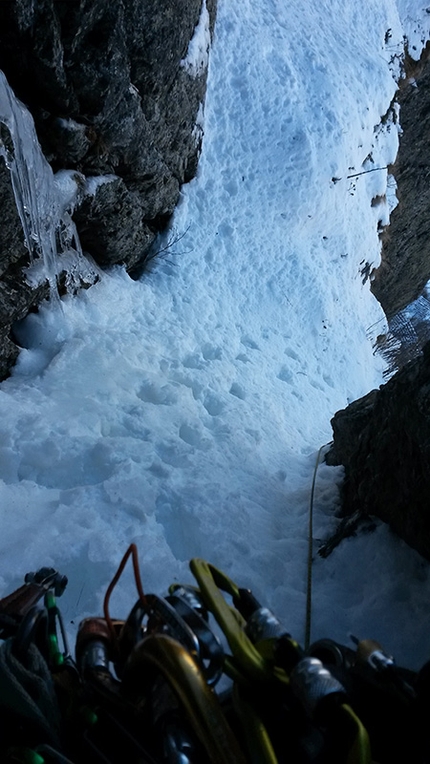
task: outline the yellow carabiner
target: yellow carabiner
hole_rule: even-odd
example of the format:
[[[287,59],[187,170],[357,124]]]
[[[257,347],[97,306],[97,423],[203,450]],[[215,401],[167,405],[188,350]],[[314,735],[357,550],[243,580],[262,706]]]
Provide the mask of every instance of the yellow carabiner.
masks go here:
[[[152,669],[160,673],[170,686],[184,711],[193,730],[202,745],[211,764],[245,764],[245,759],[239,744],[226,719],[217,697],[208,686],[200,668],[189,652],[176,640],[164,634],[156,634],[144,638],[132,651],[126,664],[122,681],[126,692],[130,697],[138,696],[147,681]]]
[[[233,655],[232,659],[226,660],[225,669],[235,680],[264,682],[277,681],[288,685],[289,679],[285,671],[262,656],[245,632],[245,621],[236,609],[229,606],[220,590],[234,597],[239,597],[239,590],[236,584],[224,573],[202,559],[195,558],[190,561],[190,568],[198,583],[202,597],[206,606],[213,614],[225,635]]]
[[[244,738],[245,742],[247,746],[250,764],[278,764],[278,759],[276,755],[269,735],[264,723],[253,706],[243,698],[237,685],[235,683],[232,694],[233,708],[239,720]]]
[[[359,718],[348,704],[343,704],[341,707],[344,713],[349,719],[352,728],[354,728],[354,735],[351,747],[348,755],[346,764],[372,764],[372,760],[369,736],[366,729]]]

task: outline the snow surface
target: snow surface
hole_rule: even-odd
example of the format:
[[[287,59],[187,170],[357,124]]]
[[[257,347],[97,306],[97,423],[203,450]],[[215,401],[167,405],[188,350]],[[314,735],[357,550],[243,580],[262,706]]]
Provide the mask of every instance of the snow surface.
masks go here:
[[[386,167],[395,157],[399,129],[393,121],[378,127],[395,93],[393,56],[414,19],[421,30],[428,21],[420,3],[402,2],[400,16],[394,0],[283,2],[279,0],[220,0],[205,112],[205,136],[198,177],[184,188],[170,237],[179,238],[153,261],[152,270],[136,283],[117,267],[91,289],[62,299],[62,309],[47,304],[16,328],[24,348],[12,376],[0,385],[1,592],[19,584],[25,572],[50,564],[69,576],[70,584],[60,604],[72,635],[80,618],[100,612],[102,595],[130,541],[138,544],[145,590],[163,593],[173,580],[191,580],[187,562],[193,555],[207,558],[271,607],[298,641],[304,642],[308,513],[314,463],[319,447],[331,440],[330,419],[337,410],[382,382],[382,362],[373,355],[371,338],[384,327],[384,317],[361,274],[366,263],[378,263],[377,213],[370,199],[387,191],[387,169],[360,175],[368,167]],[[429,565],[380,523],[374,533],[344,541],[328,559],[314,558],[312,640],[326,635],[346,643],[348,633],[378,639],[405,665],[418,668],[429,656]],[[315,543],[335,530],[342,470],[320,465],[315,492]],[[113,614],[124,617],[136,597],[130,575],[125,575],[114,598]]]

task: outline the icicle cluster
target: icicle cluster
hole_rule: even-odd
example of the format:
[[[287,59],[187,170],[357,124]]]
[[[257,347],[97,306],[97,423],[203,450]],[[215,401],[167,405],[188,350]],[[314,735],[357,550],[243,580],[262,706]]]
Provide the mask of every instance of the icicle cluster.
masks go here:
[[[62,171],[55,175],[43,154],[38,140],[33,119],[26,107],[16,98],[4,74],[0,70],[0,122],[7,126],[13,145],[8,147],[0,139],[0,153],[10,171],[15,199],[30,257],[30,267],[27,272],[28,281],[34,285],[47,279],[50,285],[51,299],[58,300],[58,274],[62,271],[67,271],[66,283],[75,283],[81,274],[87,281],[91,266],[83,255],[75,225],[70,215],[79,195],[79,186],[84,184],[85,178],[75,171]]]

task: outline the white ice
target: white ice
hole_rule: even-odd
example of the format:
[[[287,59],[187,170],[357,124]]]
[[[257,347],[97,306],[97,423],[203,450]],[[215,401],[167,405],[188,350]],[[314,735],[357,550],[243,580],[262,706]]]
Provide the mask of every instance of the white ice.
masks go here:
[[[195,28],[193,36],[190,40],[186,56],[181,62],[181,66],[193,77],[198,77],[206,70],[208,63],[210,44],[210,19],[206,4],[206,0],[202,0],[201,10],[198,23]]]
[[[400,48],[404,29],[394,0],[360,0],[300,3],[275,0],[220,1],[205,110],[205,135],[198,177],[183,189],[171,236],[184,236],[153,261],[152,270],[136,283],[117,267],[89,290],[64,299],[62,313],[48,304],[16,329],[24,347],[12,376],[0,386],[1,592],[19,583],[27,570],[54,564],[71,580],[61,605],[71,634],[82,616],[100,613],[102,594],[129,542],[138,544],[145,588],[162,594],[173,580],[191,580],[187,562],[193,555],[207,558],[271,606],[297,640],[304,642],[308,511],[313,469],[318,448],[331,439],[330,419],[337,410],[381,383],[382,362],[373,354],[371,338],[384,328],[383,315],[362,277],[363,266],[379,262],[377,223],[370,199],[386,192],[387,170],[361,175],[370,154],[384,165],[393,160],[397,128],[377,128],[395,93],[390,47]],[[314,568],[312,640],[325,635],[346,643],[348,633],[379,639],[403,664],[418,667],[429,657],[429,565],[381,524],[373,534],[344,541],[326,561],[315,556]],[[320,465],[315,494],[315,544],[335,529],[342,470]],[[113,610],[124,616],[136,597],[128,575],[119,587]],[[409,3],[406,14],[424,25],[425,13]]]
[[[33,287],[45,281],[49,282],[52,302],[59,302],[57,278],[62,270],[68,268],[70,275],[68,282],[77,285],[83,276],[89,284],[96,279],[95,269],[83,255],[75,226],[71,215],[78,201],[85,178],[82,174],[75,171],[62,170],[54,174],[40,147],[33,119],[25,106],[15,96],[4,74],[0,70],[0,123],[8,128],[11,145],[6,145],[0,138],[0,154],[9,170],[18,212],[22,225],[25,244],[29,252],[30,265],[25,272],[26,281]]]

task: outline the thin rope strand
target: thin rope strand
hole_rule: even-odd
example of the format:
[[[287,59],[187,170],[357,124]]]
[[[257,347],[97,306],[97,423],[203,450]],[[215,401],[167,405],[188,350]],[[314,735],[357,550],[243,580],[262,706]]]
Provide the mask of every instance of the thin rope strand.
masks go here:
[[[304,644],[306,652],[310,646],[311,623],[312,599],[312,565],[313,557],[312,553],[313,541],[313,513],[314,499],[316,480],[321,454],[323,450],[329,443],[321,446],[318,452],[314,468],[309,507],[308,543],[307,574],[306,616],[305,621],[305,635]]]

